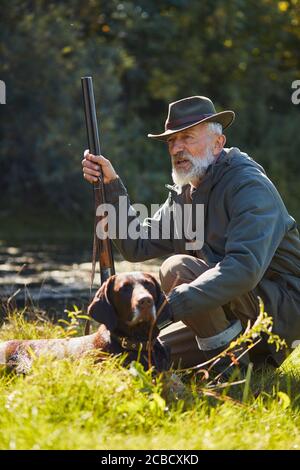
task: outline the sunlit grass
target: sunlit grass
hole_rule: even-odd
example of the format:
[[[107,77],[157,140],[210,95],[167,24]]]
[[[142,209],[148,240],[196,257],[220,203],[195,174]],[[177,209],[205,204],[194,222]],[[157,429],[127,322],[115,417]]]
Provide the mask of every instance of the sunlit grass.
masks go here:
[[[247,395],[243,394],[245,385],[218,390],[219,399],[203,395],[193,379],[186,380],[184,394],[168,393],[168,379],[161,377],[154,379],[136,364],[130,368],[122,368],[122,357],[95,364],[92,356],[76,360],[65,359],[53,361],[44,357],[36,360],[29,374],[25,376],[8,373],[3,367],[0,371],[0,449],[295,449],[300,448],[299,380],[300,355],[296,350],[276,373],[267,370],[253,374]],[[24,314],[14,312],[0,329],[0,340],[19,338],[64,337],[67,330],[59,325],[53,325],[43,317],[24,320]]]

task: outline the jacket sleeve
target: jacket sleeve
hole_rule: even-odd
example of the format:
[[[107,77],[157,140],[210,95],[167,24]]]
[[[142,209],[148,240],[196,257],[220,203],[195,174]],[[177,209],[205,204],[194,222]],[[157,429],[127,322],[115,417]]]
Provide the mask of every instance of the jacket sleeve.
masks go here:
[[[119,177],[105,185],[106,202],[113,206],[115,220],[114,233],[109,233],[111,239],[126,260],[133,262],[141,261],[173,253],[172,232],[171,220],[172,216],[169,198],[159,209],[152,218],[147,218],[141,223],[133,206],[131,205],[127,191]]]
[[[230,198],[231,203],[228,209],[230,220],[227,228],[224,258],[189,284],[183,284],[175,288],[171,293],[169,297],[176,322],[192,315],[201,315],[227,303],[237,297],[251,290],[259,283],[270,263],[285,233],[285,223],[286,209],[276,189],[269,180],[248,177],[247,181],[241,182],[233,189]]]

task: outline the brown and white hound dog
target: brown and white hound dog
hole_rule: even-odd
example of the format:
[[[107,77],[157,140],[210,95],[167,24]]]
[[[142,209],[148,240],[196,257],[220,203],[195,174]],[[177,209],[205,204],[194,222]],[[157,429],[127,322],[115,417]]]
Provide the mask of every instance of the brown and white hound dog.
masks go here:
[[[164,296],[159,284],[153,276],[147,273],[133,272],[113,275],[100,287],[88,309],[88,315],[101,324],[97,331],[93,334],[79,337],[62,339],[16,340],[12,340],[0,343],[0,363],[15,369],[19,372],[27,372],[30,368],[32,361],[35,357],[47,354],[54,358],[79,357],[92,350],[99,351],[99,358],[102,352],[114,355],[126,352],[127,356],[124,365],[138,358],[145,368],[149,368],[148,353],[148,348],[151,347],[151,363],[157,371],[168,370],[170,363],[168,352],[157,337],[160,331],[154,324],[156,320],[156,315],[158,310],[164,302]],[[153,328],[151,346],[148,342],[151,324]]]

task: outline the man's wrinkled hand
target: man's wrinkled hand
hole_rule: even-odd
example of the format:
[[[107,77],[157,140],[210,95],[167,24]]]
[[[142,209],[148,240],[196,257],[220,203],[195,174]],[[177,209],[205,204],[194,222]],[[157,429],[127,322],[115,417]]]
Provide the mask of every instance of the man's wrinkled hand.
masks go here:
[[[86,180],[91,183],[96,183],[99,179],[101,175],[100,168],[102,169],[103,179],[104,184],[109,183],[118,177],[118,176],[113,167],[110,161],[103,156],[96,156],[90,153],[89,154],[89,150],[85,150],[84,154],[84,158],[82,161],[83,175]]]

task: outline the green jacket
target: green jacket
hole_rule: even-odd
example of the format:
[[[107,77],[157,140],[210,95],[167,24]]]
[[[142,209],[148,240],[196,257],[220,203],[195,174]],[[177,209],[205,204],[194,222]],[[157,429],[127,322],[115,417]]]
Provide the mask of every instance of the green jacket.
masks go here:
[[[204,244],[201,250],[197,251],[197,256],[205,260],[212,267],[190,284],[183,284],[175,288],[171,296],[171,302],[175,320],[183,320],[191,315],[200,315],[219,306],[224,305],[244,293],[251,291],[260,296],[264,302],[266,312],[274,318],[273,331],[286,340],[289,346],[294,340],[300,339],[300,242],[296,222],[289,214],[278,192],[260,165],[237,148],[224,149],[217,161],[208,167],[205,177],[192,195],[192,205],[204,203]],[[186,250],[186,238],[177,239],[174,230],[174,219],[176,212],[172,215],[174,203],[181,205],[185,204],[190,185],[183,186],[182,192],[175,186],[169,186],[169,198],[154,216],[145,220],[140,226],[142,236],[137,239],[115,239],[114,243],[127,260],[135,262],[170,254],[182,253],[195,254]],[[107,202],[113,203],[117,209],[119,195],[126,196],[126,203],[130,211],[129,223],[137,216],[132,208],[124,185],[119,178],[106,185]],[[166,240],[159,238],[153,240],[145,238],[151,227],[162,233],[162,220],[168,216],[172,222],[170,238]]]

